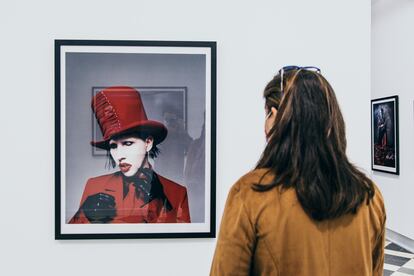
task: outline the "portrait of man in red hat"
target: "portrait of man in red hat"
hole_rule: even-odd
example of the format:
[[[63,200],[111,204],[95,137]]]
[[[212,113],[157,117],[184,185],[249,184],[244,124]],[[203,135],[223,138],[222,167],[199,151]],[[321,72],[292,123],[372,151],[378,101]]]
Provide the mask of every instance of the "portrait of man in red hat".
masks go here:
[[[83,193],[79,209],[69,223],[190,223],[187,191],[185,187],[157,174],[149,162],[149,157],[155,158],[159,152],[157,147],[167,136],[168,130],[162,123],[148,119],[139,92],[132,87],[119,87],[110,87],[99,92],[92,100],[92,108],[103,134],[103,140],[90,142],[92,146],[106,150],[112,166],[120,168],[117,172],[89,179]]]
[[[108,41],[78,40],[57,40],[55,46],[56,119],[55,138],[56,179],[55,190],[55,203],[56,237],[64,239],[89,238],[124,238],[211,237],[215,236],[215,73],[215,42]]]

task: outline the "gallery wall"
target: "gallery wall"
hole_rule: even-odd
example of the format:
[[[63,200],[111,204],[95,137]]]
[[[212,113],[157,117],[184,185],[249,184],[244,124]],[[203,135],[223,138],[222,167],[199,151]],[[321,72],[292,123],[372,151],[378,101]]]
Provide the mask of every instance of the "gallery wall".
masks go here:
[[[373,172],[373,178],[381,188],[385,200],[387,212],[387,228],[412,240],[406,241],[414,250],[414,229],[413,218],[414,202],[412,198],[414,191],[413,179],[414,175],[413,165],[414,161],[414,116],[413,112],[414,106],[414,87],[413,83],[414,47],[413,29],[414,23],[414,2],[407,0],[396,1],[388,0],[378,0],[373,2],[372,9],[372,50],[371,54],[372,72],[371,86],[372,98],[378,98],[395,95],[399,96],[399,137],[400,159],[400,176],[377,172]]]
[[[351,160],[369,173],[370,163],[369,147],[370,143],[369,124],[370,76],[370,0],[335,1],[329,0],[255,1],[57,1],[2,1],[0,5],[0,33],[2,39],[0,57],[2,107],[0,111],[2,152],[1,168],[3,173],[1,198],[2,214],[0,242],[1,275],[121,275],[125,274],[172,275],[208,275],[216,239],[54,241],[54,39],[196,40],[217,41],[217,219],[219,224],[229,188],[238,178],[253,167],[265,144],[263,125],[264,113],[261,93],[263,88],[281,66],[293,64],[319,66],[336,91],[347,125],[348,152]],[[407,170],[402,159],[402,173]]]

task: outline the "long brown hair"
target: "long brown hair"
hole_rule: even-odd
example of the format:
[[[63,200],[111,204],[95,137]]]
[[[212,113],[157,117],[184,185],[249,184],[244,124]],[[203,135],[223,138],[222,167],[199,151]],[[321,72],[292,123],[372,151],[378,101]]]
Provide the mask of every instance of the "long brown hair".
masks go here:
[[[257,183],[252,187],[258,191],[266,191],[280,185],[284,188],[294,188],[299,202],[304,209],[313,219],[321,221],[327,219],[335,218],[348,213],[355,213],[366,198],[367,204],[374,194],[374,187],[372,181],[350,163],[346,155],[345,124],[332,87],[322,75],[308,70],[291,70],[284,75],[285,80],[283,95],[280,94],[280,75],[276,75],[265,88],[264,95],[266,102],[266,106],[269,110],[279,99],[278,111],[274,124],[270,131],[268,143],[257,164],[255,169],[266,168],[276,176],[270,184]]]

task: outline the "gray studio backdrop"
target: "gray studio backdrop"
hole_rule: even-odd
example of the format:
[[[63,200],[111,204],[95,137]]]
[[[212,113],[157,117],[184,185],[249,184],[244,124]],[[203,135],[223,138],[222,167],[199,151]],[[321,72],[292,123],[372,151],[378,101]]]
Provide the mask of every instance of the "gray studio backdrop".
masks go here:
[[[106,156],[101,152],[94,151],[90,143],[94,136],[99,135],[94,128],[96,124],[90,105],[92,94],[102,87],[117,86],[130,86],[145,90],[143,101],[149,119],[153,119],[163,122],[169,130],[168,138],[160,145],[161,155],[153,161],[156,172],[186,187],[188,191],[190,212],[192,222],[204,222],[204,186],[204,156],[204,123],[206,83],[206,55],[194,54],[148,54],[126,53],[66,53],[66,59],[66,150],[66,222],[70,219],[78,209],[84,186],[88,178],[114,172],[116,169],[108,169]],[[152,92],[159,95],[158,99],[150,96]],[[179,94],[170,93],[179,91]]]

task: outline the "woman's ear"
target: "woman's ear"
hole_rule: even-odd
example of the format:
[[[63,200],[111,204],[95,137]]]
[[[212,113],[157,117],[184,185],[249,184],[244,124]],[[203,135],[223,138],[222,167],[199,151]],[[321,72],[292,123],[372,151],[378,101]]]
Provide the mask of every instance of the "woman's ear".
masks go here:
[[[145,143],[146,148],[146,152],[148,152],[152,149],[154,141],[153,137],[152,136],[148,136],[150,137],[146,138]]]
[[[275,118],[277,114],[278,111],[277,110],[275,107],[271,107],[272,117]]]

